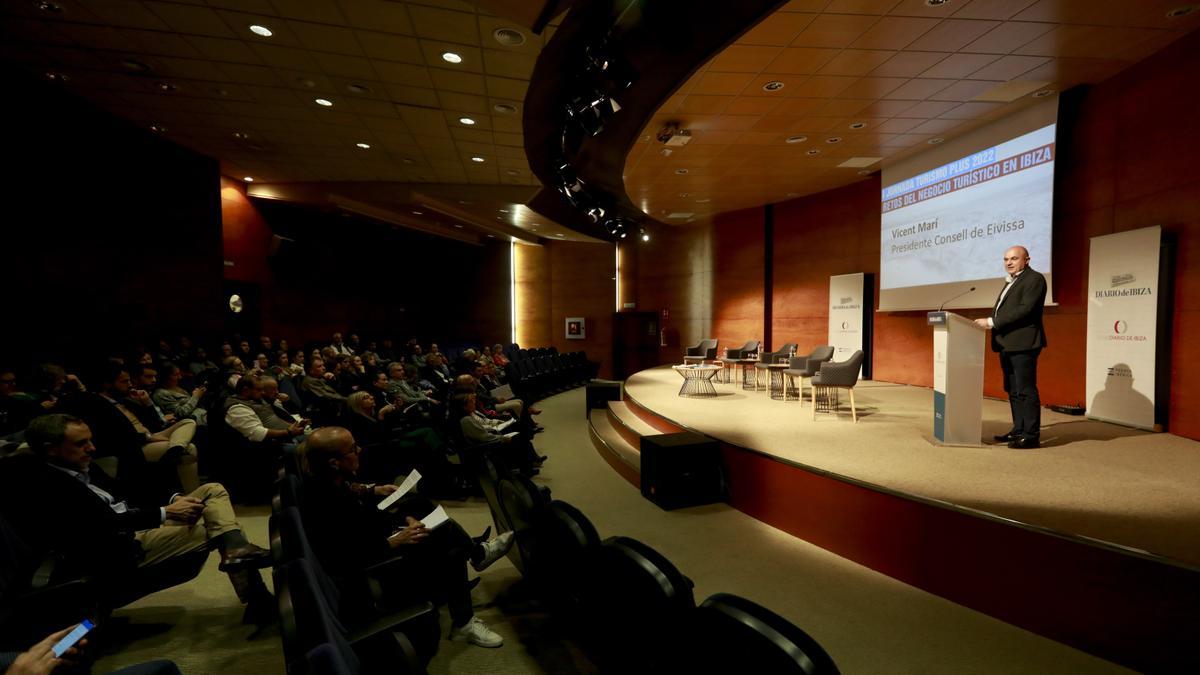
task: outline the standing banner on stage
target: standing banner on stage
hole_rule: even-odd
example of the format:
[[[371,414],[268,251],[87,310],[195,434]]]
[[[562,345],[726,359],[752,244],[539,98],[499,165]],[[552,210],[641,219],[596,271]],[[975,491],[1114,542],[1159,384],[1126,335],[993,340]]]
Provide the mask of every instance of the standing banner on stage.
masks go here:
[[[866,290],[867,276],[863,273],[830,276],[829,286],[829,316],[828,344],[834,347],[834,361],[842,361],[848,359],[855,351],[864,349],[867,320],[870,309],[864,309],[867,305],[868,294]],[[870,377],[865,364],[859,374],[863,377]]]
[[[1091,418],[1147,429],[1155,428],[1155,408],[1161,227],[1155,226],[1091,239],[1088,299],[1088,332],[1086,378],[1087,415]]]

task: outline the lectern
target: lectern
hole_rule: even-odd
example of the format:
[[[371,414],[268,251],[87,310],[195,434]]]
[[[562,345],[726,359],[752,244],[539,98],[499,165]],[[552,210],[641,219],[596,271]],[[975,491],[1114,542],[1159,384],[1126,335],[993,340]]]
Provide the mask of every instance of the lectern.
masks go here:
[[[985,331],[971,320],[951,312],[938,311],[928,313],[928,324],[933,326],[934,372],[933,376],[934,398],[934,437],[946,445],[982,446],[982,410]]]

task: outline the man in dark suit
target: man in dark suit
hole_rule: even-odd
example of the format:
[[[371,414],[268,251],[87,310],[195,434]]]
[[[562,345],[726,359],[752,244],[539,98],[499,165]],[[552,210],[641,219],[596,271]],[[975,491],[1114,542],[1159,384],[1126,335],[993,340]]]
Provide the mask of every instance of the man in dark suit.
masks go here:
[[[995,436],[997,441],[1007,441],[1009,447],[1025,449],[1038,447],[1040,442],[1040,402],[1037,386],[1037,358],[1047,343],[1042,318],[1047,286],[1044,276],[1028,266],[1029,254],[1023,246],[1013,246],[1004,253],[1004,263],[1007,274],[1006,284],[997,300],[990,318],[975,320],[980,326],[992,330],[991,349],[999,353],[1005,389],[1009,396],[1013,425],[1009,432]]]
[[[255,570],[270,563],[270,552],[247,542],[224,487],[216,483],[205,484],[187,495],[164,496],[154,504],[126,500],[124,487],[91,462],[96,451],[88,425],[79,418],[58,414],[34,418],[25,433],[32,452],[27,456],[9,458],[0,482],[0,508],[25,541],[40,551],[54,551],[61,561],[55,572],[67,577],[88,576],[96,578],[110,608],[120,606],[143,594],[165,586],[164,569],[175,584],[198,573],[209,549],[219,550],[222,561],[219,569],[228,572],[241,600],[252,604],[246,618],[257,620],[269,617],[273,601]],[[189,568],[180,579],[180,564]]]

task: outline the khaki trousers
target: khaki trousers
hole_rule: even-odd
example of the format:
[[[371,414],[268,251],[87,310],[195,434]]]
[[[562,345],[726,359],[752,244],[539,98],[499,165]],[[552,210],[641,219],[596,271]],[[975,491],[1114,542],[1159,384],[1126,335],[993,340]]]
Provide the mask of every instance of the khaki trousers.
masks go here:
[[[135,533],[135,537],[142,545],[145,555],[138,567],[145,567],[167,559],[203,548],[211,540],[230,531],[242,529],[238,522],[228,494],[220,483],[207,483],[186,495],[203,501],[205,506],[199,522],[191,526],[167,524],[151,530],[145,530]]]
[[[156,439],[144,445],[141,450],[147,461],[156,462],[160,460],[169,448],[177,446],[185,448],[185,453],[177,458],[176,468],[178,477],[185,492],[195,491],[199,487],[197,447],[191,443],[195,435],[196,423],[193,419],[183,419],[153,435]]]

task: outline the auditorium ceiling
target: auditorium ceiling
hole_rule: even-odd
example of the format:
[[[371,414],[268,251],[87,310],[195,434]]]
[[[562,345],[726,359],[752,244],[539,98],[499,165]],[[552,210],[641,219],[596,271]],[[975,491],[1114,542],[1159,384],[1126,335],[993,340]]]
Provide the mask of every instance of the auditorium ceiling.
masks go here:
[[[218,160],[225,176],[254,179],[252,194],[321,201],[417,229],[468,230],[484,237],[590,239],[521,207],[539,186],[526,161],[521,114],[534,63],[558,24],[552,18],[540,36],[530,29],[536,15],[568,3],[483,0],[480,4],[512,19],[457,0],[39,0],[12,0],[1,7],[4,62],[65,88],[128,120]],[[896,159],[1036,100],[1035,94],[1103,80],[1200,25],[1200,12],[1178,0],[955,0],[931,7],[926,0],[796,0],[787,3],[695,72],[656,112],[626,159],[625,182],[630,199],[654,218],[670,224],[703,223],[715,213],[772,202],[852,183]],[[654,135],[669,121],[691,131],[691,142],[666,154]],[[272,35],[257,35],[250,26],[265,26]],[[461,57],[456,64],[442,58],[449,51]]]

